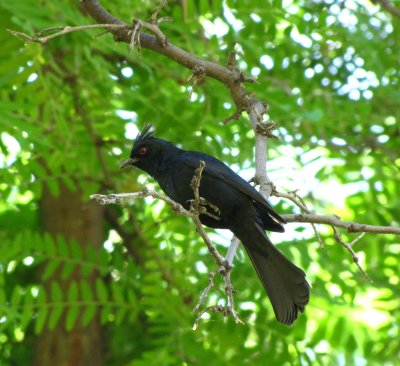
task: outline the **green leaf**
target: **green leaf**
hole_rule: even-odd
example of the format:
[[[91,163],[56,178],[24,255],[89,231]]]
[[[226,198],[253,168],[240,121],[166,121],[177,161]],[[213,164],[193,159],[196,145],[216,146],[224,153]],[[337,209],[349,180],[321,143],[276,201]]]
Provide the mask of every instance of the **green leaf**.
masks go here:
[[[72,306],[71,306],[67,309],[67,313],[65,325],[67,331],[71,331],[74,328],[80,312],[80,308],[78,306],[74,305]]]
[[[87,300],[93,300],[93,294],[92,289],[87,280],[81,280],[80,283],[80,291],[82,299]]]
[[[96,278],[96,290],[97,298],[102,302],[106,302],[108,299],[108,292],[106,287],[104,283],[100,278]]]
[[[122,324],[122,323],[126,317],[128,309],[124,307],[119,307],[121,308],[118,308],[115,314],[115,322],[117,325]]]
[[[82,260],[82,251],[80,246],[76,240],[70,240],[69,245],[70,243],[71,257],[78,260]]]
[[[88,325],[92,320],[96,314],[97,312],[97,307],[94,305],[89,305],[87,306],[86,306],[82,316],[82,324],[84,327]]]
[[[10,305],[17,308],[23,298],[23,290],[20,286],[16,285],[13,289],[10,301]],[[5,303],[4,301],[3,303]]]
[[[78,300],[78,285],[76,281],[71,281],[70,285],[69,286],[67,297],[67,301],[70,302],[74,302]]]
[[[64,309],[63,305],[59,303],[54,303],[50,312],[50,314],[48,320],[48,329],[51,330],[55,329],[60,319]]]
[[[46,302],[47,302],[47,297],[45,289],[42,285],[39,288],[39,293],[36,302],[38,310],[37,318],[35,320],[35,334],[39,334],[43,331],[48,314],[49,310],[49,309]]]
[[[65,239],[62,235],[57,235],[56,240],[56,241],[58,248],[59,255],[62,257],[69,257],[69,254],[68,245]]]
[[[114,319],[113,311],[111,306],[105,306],[101,308],[100,319],[101,324],[105,324]]]
[[[63,300],[63,293],[58,282],[53,282],[55,281],[51,282],[51,298],[54,303],[62,302]]]
[[[45,281],[49,279],[49,278],[53,276],[55,272],[58,268],[60,264],[57,260],[49,259],[51,260],[48,260],[44,270],[41,275],[44,282]]]
[[[20,324],[22,329],[26,329],[28,325],[31,321],[34,313],[34,308],[33,303],[34,305],[34,300],[29,289],[28,288],[24,296],[24,300],[21,317],[21,321]]]
[[[112,297],[116,302],[123,303],[125,302],[124,299],[123,293],[119,283],[113,282],[111,282],[111,289]]]
[[[76,266],[76,264],[72,262],[68,261],[66,262],[64,262],[61,274],[61,278],[64,280],[66,280],[71,277],[72,274]]]

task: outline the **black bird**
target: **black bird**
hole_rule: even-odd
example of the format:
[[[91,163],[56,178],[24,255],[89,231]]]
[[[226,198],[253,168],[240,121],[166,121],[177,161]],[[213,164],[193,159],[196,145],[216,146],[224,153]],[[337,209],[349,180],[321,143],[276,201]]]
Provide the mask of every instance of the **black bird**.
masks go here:
[[[277,320],[285,324],[292,324],[296,319],[299,311],[303,312],[305,307],[309,300],[309,285],[305,278],[305,273],[286,258],[271,242],[265,234],[265,230],[283,232],[283,220],[257,190],[218,159],[200,152],[182,150],[169,142],[155,137],[151,125],[146,125],[136,138],[129,158],[121,164],[120,169],[132,165],[142,169],[156,179],[164,192],[172,199],[187,209],[190,209],[190,202],[194,197],[193,191],[190,184],[195,171],[199,166],[201,159],[206,164],[203,171],[199,191],[201,197],[211,204],[207,209],[211,214],[216,215],[215,206],[219,209],[219,220],[207,215],[200,215],[201,222],[205,225],[214,228],[229,229],[241,240],[271,301]]]

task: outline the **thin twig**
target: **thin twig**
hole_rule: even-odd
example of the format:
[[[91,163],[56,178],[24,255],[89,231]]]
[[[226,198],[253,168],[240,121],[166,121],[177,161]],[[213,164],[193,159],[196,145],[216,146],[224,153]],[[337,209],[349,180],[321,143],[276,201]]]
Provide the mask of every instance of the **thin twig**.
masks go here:
[[[338,216],[334,215],[327,216],[314,214],[288,214],[280,216],[288,223],[303,223],[324,224],[332,226],[339,227],[346,229],[350,233],[360,232],[380,234],[389,234],[400,235],[400,227],[390,226],[379,226],[371,225],[348,221],[341,220]]]
[[[96,200],[98,202],[103,205],[108,204],[119,204],[137,199],[138,198],[153,197],[151,198],[159,199],[165,202],[172,208],[175,213],[182,214],[191,217],[192,213],[184,208],[183,206],[169,198],[169,197],[156,191],[147,189],[145,186],[140,192],[128,193],[111,194],[107,195],[97,194],[90,195],[90,199]]]
[[[136,45],[138,50],[138,54],[141,55],[141,50],[140,33],[142,25],[143,24],[139,21],[135,19],[134,21],[133,19],[133,28],[129,44],[129,50],[130,54],[133,54],[135,45]]]
[[[237,323],[240,324],[244,324],[237,316],[237,314],[234,309],[231,308],[227,306],[219,305],[213,305],[207,307],[200,312],[199,313],[194,322],[193,329],[195,331],[198,327],[199,322],[203,314],[210,312],[220,313],[225,316],[232,315]]]
[[[355,244],[362,239],[362,237],[367,233],[363,232],[361,234],[357,236],[354,240],[349,243],[349,246],[352,247],[353,247],[354,243]]]
[[[162,0],[158,6],[153,11],[149,20],[150,20],[150,22],[157,25],[159,22],[159,20],[157,18],[158,14],[162,9],[168,5],[168,4],[167,0]]]
[[[189,82],[192,86],[189,92],[189,101],[191,97],[194,89],[197,85],[201,84],[205,78],[206,74],[205,73],[204,67],[202,65],[198,65],[192,70],[192,74],[190,76],[187,81],[188,84]]]
[[[225,287],[225,293],[227,294],[228,302],[228,309],[230,309],[230,313],[234,318],[235,322],[238,324],[244,324],[244,322],[239,318],[238,314],[235,309],[233,294],[237,291],[235,291],[230,278],[231,271],[230,270],[225,273],[224,277]]]
[[[93,25],[74,26],[76,27],[66,26],[60,26],[47,28],[38,32],[36,35],[30,36],[25,33],[7,29],[9,33],[17,37],[21,37],[26,40],[37,43],[44,44],[50,40],[63,35],[74,32],[91,29],[108,28],[107,32],[111,32],[111,30],[117,30],[124,29],[128,30],[132,28],[132,26],[127,24],[91,24]],[[42,37],[41,35],[49,32],[55,30],[61,30],[57,32],[47,36]]]
[[[219,266],[225,266],[224,258],[220,255],[216,248],[212,243],[207,234],[198,216],[196,215],[192,217],[192,221],[193,220],[196,226],[197,232],[199,233],[203,240],[205,242],[210,253],[214,258],[216,262]]]
[[[360,271],[368,281],[373,282],[365,271],[361,266],[359,262],[359,258],[358,257],[352,248],[352,245],[356,242],[360,240],[365,233],[360,234],[358,237],[349,244],[344,241],[341,238],[339,233],[336,227],[332,226],[333,231],[335,240],[351,253],[353,260],[356,264],[358,267]]]
[[[232,69],[200,58],[174,45],[169,42],[164,46],[165,41],[160,43],[160,37],[142,32],[141,31],[140,36],[141,46],[163,55],[169,58],[175,62],[191,70],[198,66],[203,66],[206,75],[219,81],[226,86],[231,93],[232,98],[239,111],[248,111],[253,108],[253,100],[249,97],[242,81],[244,78],[240,76],[240,70]],[[86,13],[93,17],[99,23],[105,23],[114,22],[120,24],[124,24],[122,20],[116,18],[111,14],[96,0],[81,0],[81,6],[85,9]],[[117,40],[131,43],[131,35],[128,31],[124,32],[113,31]],[[153,22],[156,17],[153,16],[149,22]],[[156,22],[160,23],[161,19]]]
[[[277,191],[275,186],[273,184],[272,189],[272,195],[279,197],[285,198],[291,201],[296,205],[302,210],[308,214],[312,213],[307,206],[303,198],[298,195],[296,190],[291,192],[285,193],[279,192]],[[311,223],[312,228],[316,236],[317,240],[319,243],[321,249],[324,248],[324,244],[322,240],[321,236],[317,229],[315,224]]]
[[[160,29],[157,24],[150,23],[145,21],[140,21],[142,25],[142,27],[152,32],[157,38],[157,39],[162,47],[165,47],[167,44],[168,40],[167,38]]]
[[[210,272],[208,276],[209,278],[209,282],[208,286],[204,289],[198,301],[198,302],[192,311],[192,313],[196,313],[199,312],[201,306],[205,301],[206,300],[211,289],[215,287],[214,280],[216,273],[217,275],[218,270],[217,270]]]

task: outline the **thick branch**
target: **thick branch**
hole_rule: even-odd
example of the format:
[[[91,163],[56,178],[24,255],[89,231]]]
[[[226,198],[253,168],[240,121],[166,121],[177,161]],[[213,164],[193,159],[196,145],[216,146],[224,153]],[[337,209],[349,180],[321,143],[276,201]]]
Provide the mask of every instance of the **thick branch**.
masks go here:
[[[217,80],[226,85],[230,91],[236,106],[242,110],[249,110],[251,106],[251,101],[247,94],[241,81],[245,81],[236,68],[227,68],[209,61],[203,60],[168,42],[164,44],[159,41],[158,36],[140,32],[140,44],[142,48],[146,48],[152,50],[169,58],[181,65],[191,70],[198,68],[204,69],[204,74]],[[122,24],[129,25],[114,17],[101,6],[97,0],[81,0],[82,7],[86,12],[89,15],[99,23],[116,24]],[[131,35],[128,29],[115,29],[107,28],[114,35],[116,40],[131,43]]]

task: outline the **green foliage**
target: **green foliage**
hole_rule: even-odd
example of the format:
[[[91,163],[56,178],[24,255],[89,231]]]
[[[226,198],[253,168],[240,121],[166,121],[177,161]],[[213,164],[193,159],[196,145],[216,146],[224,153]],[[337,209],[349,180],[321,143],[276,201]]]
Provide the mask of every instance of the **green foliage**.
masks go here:
[[[129,234],[130,244],[110,221],[104,225],[104,246],[100,249],[60,236],[54,238],[40,230],[39,206],[47,188],[54,196],[61,192],[60,182],[72,192],[82,190],[84,197],[100,192],[129,192],[154,182],[138,171],[120,172],[117,166],[128,155],[135,129],[151,121],[156,127],[158,136],[175,142],[187,149],[200,150],[221,158],[247,178],[252,177],[254,140],[246,116],[225,126],[222,121],[235,111],[227,88],[210,79],[195,87],[189,99],[191,71],[145,48],[141,57],[129,54],[127,44],[116,43],[110,35],[92,38],[100,32],[92,30],[56,38],[45,45],[29,44],[0,31],[0,285],[0,365],[30,364],[33,339],[61,324],[67,331],[99,320],[103,326],[108,365],[190,365],[194,364],[303,365],[395,365],[399,357],[399,264],[400,244],[397,236],[368,234],[353,247],[374,283],[367,283],[345,250],[334,241],[330,227],[319,227],[326,248],[320,250],[312,230],[306,225],[287,225],[287,234],[271,236],[285,254],[305,269],[312,285],[312,297],[306,311],[290,329],[277,323],[269,303],[244,253],[239,253],[232,276],[237,293],[235,301],[246,326],[240,326],[216,313],[202,319],[198,331],[191,330],[195,315],[190,313],[207,282],[207,272],[215,268],[212,260],[188,219],[173,216],[159,201],[137,201],[131,207],[115,208],[119,225]],[[245,87],[270,104],[270,117],[278,122],[277,139],[269,142],[268,173],[280,190],[299,189],[309,206],[319,214],[336,214],[345,219],[377,225],[399,225],[399,75],[398,70],[399,22],[371,2],[335,1],[223,1],[200,0],[173,2],[160,14],[173,17],[175,21],[161,26],[170,41],[198,56],[225,65],[229,50],[236,49],[241,69],[259,80]],[[48,26],[91,24],[72,1],[50,2],[0,0],[0,21],[2,26],[31,34]],[[157,2],[120,0],[100,2],[116,16],[129,22],[133,16],[146,20]],[[229,240],[230,233],[209,231],[223,253]],[[272,200],[281,214],[299,210],[286,201]],[[209,300],[210,305],[225,301],[219,278],[214,294]],[[356,235],[342,232],[342,238],[349,243]]]
[[[7,321],[2,323],[1,330],[7,333],[10,329],[10,324],[21,332],[25,332],[34,320],[34,332],[39,335],[45,327],[53,330],[65,314],[64,324],[67,330],[74,328],[79,316],[82,325],[87,326],[98,313],[103,324],[112,322],[118,325],[128,319],[133,320],[137,315],[137,300],[134,291],[136,286],[128,272],[133,272],[132,263],[113,260],[117,252],[110,254],[104,249],[99,253],[94,253],[93,248],[87,245],[85,254],[75,241],[67,241],[60,236],[54,240],[48,235],[43,236],[29,232],[19,234],[12,242],[3,241],[1,245],[2,256],[0,264],[2,270],[2,280],[6,285],[2,290],[1,316]],[[78,270],[85,277],[78,282],[71,277]],[[32,281],[31,277],[37,270],[39,265],[42,269],[40,273],[40,278]],[[110,272],[114,273],[118,278],[108,278]],[[25,284],[20,281],[21,276],[26,278]],[[93,275],[96,275],[95,283],[92,284]]]

